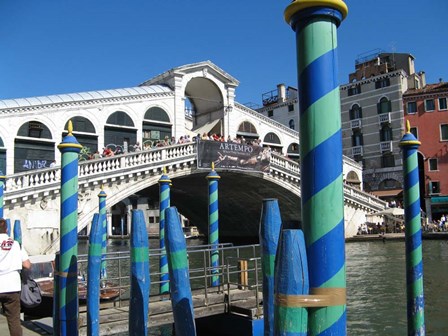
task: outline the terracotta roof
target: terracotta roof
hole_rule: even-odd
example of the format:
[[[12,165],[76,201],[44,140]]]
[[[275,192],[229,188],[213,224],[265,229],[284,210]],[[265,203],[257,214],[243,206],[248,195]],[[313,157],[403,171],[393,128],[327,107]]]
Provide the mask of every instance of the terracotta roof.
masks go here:
[[[407,90],[404,94],[404,96],[410,95],[423,94],[435,93],[439,92],[448,91],[448,82],[440,82],[442,83],[431,84],[427,84],[424,88],[418,89],[413,89]]]

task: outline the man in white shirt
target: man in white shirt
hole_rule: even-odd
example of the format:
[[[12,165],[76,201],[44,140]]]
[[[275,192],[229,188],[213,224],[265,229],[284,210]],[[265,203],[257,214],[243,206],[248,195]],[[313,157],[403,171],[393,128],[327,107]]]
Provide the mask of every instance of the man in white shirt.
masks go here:
[[[9,331],[11,336],[22,336],[22,331],[20,319],[20,309],[21,311],[20,300],[21,283],[20,272],[22,267],[29,269],[31,266],[28,256],[25,250],[21,248],[18,242],[13,240],[6,234],[7,230],[7,225],[5,219],[1,218],[0,223],[0,302],[8,322]]]

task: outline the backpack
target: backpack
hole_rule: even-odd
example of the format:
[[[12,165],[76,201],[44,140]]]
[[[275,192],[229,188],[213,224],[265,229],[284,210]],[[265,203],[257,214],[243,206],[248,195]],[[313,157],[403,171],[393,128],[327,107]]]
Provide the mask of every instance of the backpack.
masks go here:
[[[32,279],[28,271],[24,270],[21,273],[21,282],[22,282],[20,299],[22,307],[28,308],[32,308],[36,307],[41,304],[42,300],[41,292],[39,287],[35,280]]]

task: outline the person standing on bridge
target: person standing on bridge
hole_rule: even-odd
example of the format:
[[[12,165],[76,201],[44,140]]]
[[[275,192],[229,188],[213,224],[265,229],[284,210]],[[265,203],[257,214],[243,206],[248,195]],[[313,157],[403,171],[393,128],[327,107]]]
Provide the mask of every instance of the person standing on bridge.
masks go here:
[[[7,231],[6,219],[0,218],[0,225],[0,300],[4,314],[6,315],[9,331],[11,336],[22,336],[22,331],[20,317],[21,304],[20,303],[21,280],[19,271],[23,268],[30,269],[31,265],[26,252],[17,241],[12,240],[6,233]]]

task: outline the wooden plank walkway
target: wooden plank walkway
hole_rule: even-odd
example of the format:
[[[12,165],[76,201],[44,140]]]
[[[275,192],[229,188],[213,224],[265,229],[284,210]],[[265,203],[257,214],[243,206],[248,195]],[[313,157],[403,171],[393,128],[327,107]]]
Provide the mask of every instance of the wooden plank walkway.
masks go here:
[[[202,290],[192,294],[195,318],[199,318],[228,312],[227,303],[227,291],[223,292],[214,292],[208,293],[206,298]],[[127,332],[128,328],[129,309],[127,306],[121,307],[113,307],[101,309],[100,314],[100,335],[112,335]],[[163,300],[163,297],[151,297],[149,312],[149,323],[148,327],[151,328],[166,324],[174,323],[170,300]],[[239,314],[246,309],[249,315],[252,315],[252,308],[255,308],[255,291],[249,290],[231,289],[230,295],[232,306],[237,307]],[[83,336],[87,334],[87,316],[86,312],[81,312],[79,318],[79,336]],[[261,302],[262,293],[258,294]]]
[[[101,304],[100,317],[100,335],[110,335],[128,332],[128,324],[129,312],[128,301],[124,301],[119,308],[116,303],[109,302]],[[199,318],[228,312],[228,297],[227,291],[221,292],[209,292],[206,297],[202,289],[201,291],[194,291],[192,296],[194,309],[195,318]],[[252,319],[257,313],[262,314],[262,307],[256,307],[255,290],[243,290],[235,288],[230,290],[231,310],[239,314],[243,314]],[[174,323],[169,295],[150,297],[149,320],[148,328],[153,328],[161,325]],[[43,319],[24,321],[22,322],[23,336],[52,335],[52,317],[41,318]],[[81,306],[79,317],[79,336],[83,336],[87,334],[87,315],[85,306]],[[0,335],[8,330],[6,318],[3,314],[0,314]],[[261,303],[263,293],[259,292],[259,303]]]

